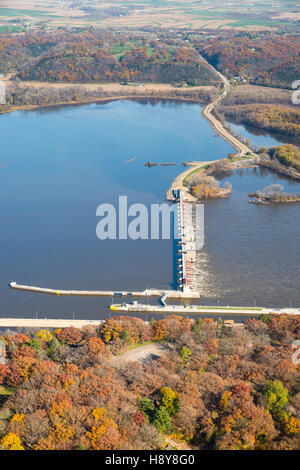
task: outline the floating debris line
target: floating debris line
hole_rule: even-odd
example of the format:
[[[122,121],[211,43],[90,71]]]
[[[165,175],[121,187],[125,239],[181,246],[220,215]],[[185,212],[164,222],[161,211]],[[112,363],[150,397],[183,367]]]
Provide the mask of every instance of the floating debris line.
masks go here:
[[[149,161],[145,163],[144,166],[146,166],[150,168],[150,167],[159,166],[176,166],[176,163],[153,163]]]
[[[135,158],[137,157],[134,157],[130,159],[124,162],[127,164],[137,159]]]

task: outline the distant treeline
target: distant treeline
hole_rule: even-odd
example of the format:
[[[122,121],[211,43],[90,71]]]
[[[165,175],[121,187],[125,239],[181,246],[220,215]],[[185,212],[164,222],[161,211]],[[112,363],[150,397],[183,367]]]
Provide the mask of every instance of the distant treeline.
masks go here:
[[[274,132],[283,135],[294,137],[300,136],[300,110],[294,108],[271,105],[252,104],[252,105],[233,106],[231,107],[228,106],[221,108],[227,118],[232,118],[238,122],[241,123]]]
[[[218,112],[224,117],[245,125],[249,125],[269,131],[275,132],[279,134],[294,137],[300,136],[300,107],[292,106],[291,91],[248,85],[242,85],[233,90],[218,107]]]
[[[193,85],[206,85],[219,83],[220,79],[210,68],[195,48],[179,38],[174,39],[166,33],[162,38],[153,33],[116,33],[104,31],[74,32],[59,31],[51,33],[40,33],[26,34],[21,36],[3,35],[0,44],[0,71],[8,72],[17,70],[17,76],[23,80],[70,82],[120,82],[141,81],[165,83],[183,82]]]
[[[278,32],[250,32],[232,34],[232,31],[217,31],[213,34],[209,35],[198,35],[194,42],[196,48],[209,62],[228,77],[237,77],[244,78],[253,84],[285,88],[290,88],[294,80],[298,79],[300,70],[300,58],[299,54],[300,42],[300,35],[286,34]]]
[[[213,84],[220,82],[217,76],[207,65],[205,59],[229,78],[244,79],[253,84],[264,85],[272,87],[291,88],[292,82],[300,76],[300,36],[275,31],[253,32],[211,31],[209,34],[197,31],[174,31],[158,29],[150,31],[127,31],[120,32],[98,29],[83,31],[72,31],[60,29],[52,32],[34,32],[23,34],[0,34],[0,73],[15,72],[24,80],[84,82],[103,81],[146,81],[167,83],[183,81],[192,85]]]
[[[290,144],[285,144],[287,145],[277,146],[268,150],[268,152],[272,160],[277,161],[285,166],[294,168],[298,171],[300,171],[300,149]]]
[[[151,98],[161,98],[165,97],[172,98],[185,98],[197,101],[204,104],[208,103],[212,100],[216,93],[215,89],[186,89],[177,88],[166,91],[156,90],[145,90],[133,87],[114,92],[105,90],[100,86],[95,89],[90,89],[86,86],[82,85],[66,86],[61,87],[47,86],[36,87],[24,85],[17,82],[8,87],[6,95],[7,106],[0,106],[0,110],[4,111],[10,106],[34,106],[51,105],[78,102],[85,102],[100,99],[121,96],[119,95],[131,97],[148,96]]]

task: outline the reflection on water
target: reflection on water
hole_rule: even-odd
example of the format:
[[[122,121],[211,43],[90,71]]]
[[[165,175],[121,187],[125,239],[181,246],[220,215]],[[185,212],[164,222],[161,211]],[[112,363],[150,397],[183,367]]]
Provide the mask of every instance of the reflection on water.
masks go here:
[[[253,126],[247,125],[246,126],[238,124],[231,120],[228,120],[233,131],[236,136],[240,135],[249,140],[253,144],[257,147],[264,147],[269,148],[275,146],[289,143],[300,147],[300,137],[291,137],[277,134],[277,133],[257,128]]]

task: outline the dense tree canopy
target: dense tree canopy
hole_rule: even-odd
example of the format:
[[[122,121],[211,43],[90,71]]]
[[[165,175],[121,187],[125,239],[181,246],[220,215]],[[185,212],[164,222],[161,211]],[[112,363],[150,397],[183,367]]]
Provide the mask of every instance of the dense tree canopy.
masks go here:
[[[254,84],[271,86],[285,88],[291,88],[293,82],[299,76],[300,70],[299,48],[300,40],[300,36],[295,34],[285,34],[273,32],[247,33],[249,32],[232,34],[232,32],[221,31],[216,31],[213,37],[207,35],[197,36],[193,39],[191,39],[197,49],[207,60],[228,77],[235,77],[244,78]]]
[[[257,319],[246,320],[245,326],[229,328],[219,321],[200,319],[196,321],[176,316],[146,323],[138,318],[120,316],[107,320],[99,328],[87,327],[82,330],[68,328],[52,331],[42,330],[29,333],[6,334],[2,337],[6,346],[6,364],[0,366],[0,448],[10,450],[35,449],[156,449],[168,446],[166,436],[184,447],[207,449],[299,449],[300,427],[299,414],[300,410],[299,369],[292,361],[292,342],[300,335],[300,319],[294,316],[282,315],[264,315]],[[113,361],[113,356],[142,343],[155,340],[163,341],[169,347],[160,359],[145,364]]]

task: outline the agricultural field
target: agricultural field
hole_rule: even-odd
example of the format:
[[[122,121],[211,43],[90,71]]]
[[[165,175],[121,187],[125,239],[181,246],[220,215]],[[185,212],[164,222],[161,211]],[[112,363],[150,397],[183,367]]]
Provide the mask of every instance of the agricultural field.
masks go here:
[[[47,27],[67,26],[80,27],[139,28],[147,26],[152,27],[197,29],[197,28],[258,31],[263,30],[289,28],[287,29],[299,28],[300,8],[296,1],[275,0],[271,3],[259,0],[254,0],[243,3],[237,0],[229,2],[222,0],[194,1],[190,0],[109,0],[103,3],[98,0],[67,0],[63,1],[53,0],[15,0],[12,4],[11,0],[2,0],[0,10],[0,24],[10,21],[26,21],[28,26],[43,25]]]

